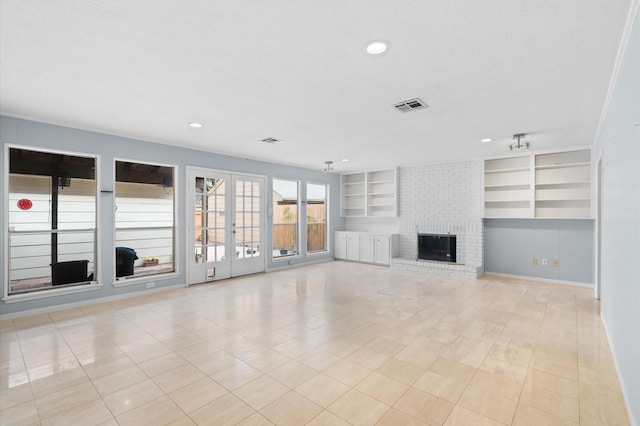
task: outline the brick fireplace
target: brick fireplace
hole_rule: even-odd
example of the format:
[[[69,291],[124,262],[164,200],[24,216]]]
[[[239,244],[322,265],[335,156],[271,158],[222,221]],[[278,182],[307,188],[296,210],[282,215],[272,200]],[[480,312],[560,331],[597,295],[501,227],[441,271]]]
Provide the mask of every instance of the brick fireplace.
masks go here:
[[[397,269],[432,272],[442,274],[475,278],[484,274],[483,252],[484,248],[484,236],[482,214],[482,160],[470,160],[466,161],[399,168],[399,213],[400,253],[398,258],[392,259],[391,267]],[[456,263],[419,261],[416,241],[417,233],[456,235]]]

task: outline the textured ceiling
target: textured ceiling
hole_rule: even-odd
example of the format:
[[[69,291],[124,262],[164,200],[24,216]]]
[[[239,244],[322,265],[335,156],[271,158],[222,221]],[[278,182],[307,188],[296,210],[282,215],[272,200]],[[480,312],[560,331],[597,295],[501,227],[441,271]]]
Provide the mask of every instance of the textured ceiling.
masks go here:
[[[341,1],[210,0],[46,1],[0,0],[0,110],[1,114],[192,148],[322,170],[325,160],[335,161],[335,172],[420,164],[503,155],[514,133],[528,133],[533,151],[592,144],[599,121],[631,0],[573,0]],[[391,105],[417,96],[426,102],[430,108],[404,113],[396,111]],[[362,52],[368,40],[386,39],[392,46],[383,56],[369,56]],[[285,141],[274,146],[259,141],[268,136]],[[200,130],[187,126],[193,120],[205,124]],[[493,143],[481,144],[481,138],[494,138]]]

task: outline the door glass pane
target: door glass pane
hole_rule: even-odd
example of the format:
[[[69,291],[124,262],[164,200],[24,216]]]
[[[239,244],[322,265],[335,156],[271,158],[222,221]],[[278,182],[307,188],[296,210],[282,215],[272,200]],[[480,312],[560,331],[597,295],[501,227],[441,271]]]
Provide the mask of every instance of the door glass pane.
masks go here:
[[[214,211],[209,210],[211,211],[207,211],[206,218],[207,220],[206,227],[211,231],[221,228],[224,228],[224,216],[219,211],[213,210]],[[209,235],[212,235],[210,231]]]
[[[259,256],[259,244],[260,238],[259,217],[260,213],[259,202],[259,183],[248,180],[236,179],[236,205],[235,226],[236,252],[237,258],[242,259],[255,257]],[[253,228],[254,219],[258,221],[258,226]]]
[[[225,186],[225,180],[223,179],[196,177],[195,181],[196,189],[195,220],[196,232],[195,263],[210,263],[223,260],[225,254],[224,250],[225,238],[225,204],[224,200]]]

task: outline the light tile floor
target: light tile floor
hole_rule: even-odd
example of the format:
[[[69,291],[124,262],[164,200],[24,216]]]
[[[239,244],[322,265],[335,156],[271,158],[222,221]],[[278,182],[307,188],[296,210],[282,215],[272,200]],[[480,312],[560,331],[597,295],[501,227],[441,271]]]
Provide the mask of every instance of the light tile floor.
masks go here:
[[[597,305],[590,289],[487,276],[476,280],[395,271],[382,267],[336,261],[147,295],[0,322],[0,424],[5,425],[191,425],[195,424],[288,425],[454,425],[629,424],[624,403]]]

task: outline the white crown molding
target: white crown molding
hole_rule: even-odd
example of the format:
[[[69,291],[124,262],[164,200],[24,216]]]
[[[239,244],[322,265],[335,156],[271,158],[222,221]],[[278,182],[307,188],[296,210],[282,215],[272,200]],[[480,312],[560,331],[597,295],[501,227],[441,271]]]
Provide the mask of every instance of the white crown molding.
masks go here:
[[[632,30],[640,9],[640,0],[632,0],[625,25],[620,42],[610,80],[607,93],[594,139],[594,143],[597,142],[603,127],[610,105],[613,94],[624,58]]]

